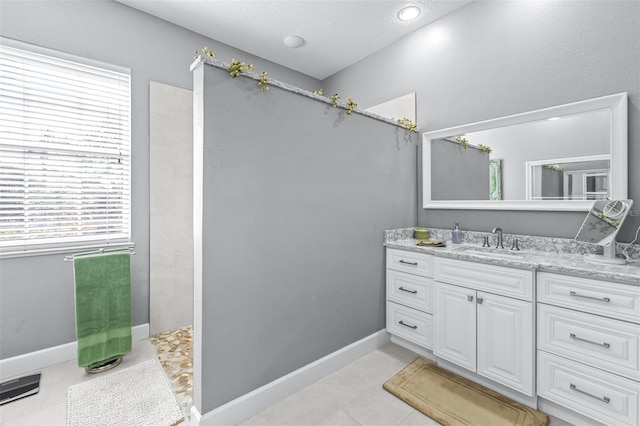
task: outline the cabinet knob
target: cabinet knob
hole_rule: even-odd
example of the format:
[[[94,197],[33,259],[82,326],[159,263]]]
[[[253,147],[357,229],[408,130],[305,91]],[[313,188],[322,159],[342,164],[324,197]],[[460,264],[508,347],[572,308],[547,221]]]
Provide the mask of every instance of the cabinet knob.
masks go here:
[[[478,297],[477,299],[477,303],[480,304],[484,303],[483,302],[483,298]]]
[[[473,302],[473,300],[474,296],[470,295],[468,295],[467,298],[469,302]]]

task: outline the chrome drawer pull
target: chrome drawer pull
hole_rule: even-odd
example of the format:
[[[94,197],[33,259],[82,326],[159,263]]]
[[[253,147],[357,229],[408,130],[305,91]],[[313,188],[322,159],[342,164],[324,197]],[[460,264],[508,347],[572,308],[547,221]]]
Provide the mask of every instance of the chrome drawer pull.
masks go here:
[[[571,291],[569,292],[570,296],[594,300],[608,302],[606,303],[610,302],[610,298],[604,297],[601,298],[583,295],[578,294],[574,291]]]
[[[576,340],[584,342],[603,347],[608,348],[610,347],[610,344],[605,342],[603,343],[596,342],[588,340],[583,338],[577,337],[574,333],[570,333],[570,338]]]
[[[401,259],[400,261],[399,259],[399,263],[401,263],[409,265],[417,266],[419,264],[416,262],[408,262]]]
[[[575,391],[598,400],[604,402],[608,404],[610,403],[610,398],[605,396],[604,397],[600,397],[587,392],[579,389],[574,384],[570,384],[570,389]]]
[[[417,329],[417,325],[409,325],[405,323],[401,320],[400,322],[399,320],[399,324],[400,324],[406,327],[413,329]]]
[[[402,287],[399,287],[399,290],[410,293],[415,294],[417,294],[417,290],[408,290]]]

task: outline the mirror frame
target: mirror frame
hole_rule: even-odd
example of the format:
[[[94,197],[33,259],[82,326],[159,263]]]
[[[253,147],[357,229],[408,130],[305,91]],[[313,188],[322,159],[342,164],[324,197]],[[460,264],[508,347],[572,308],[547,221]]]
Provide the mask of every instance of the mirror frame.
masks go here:
[[[552,200],[548,201],[534,200],[431,200],[431,140],[512,125],[548,119],[554,117],[608,109],[611,117],[610,142],[611,164],[611,190],[610,199],[628,199],[628,115],[627,92],[611,95],[533,111],[423,133],[422,138],[422,165],[423,209],[463,209],[486,210],[532,210],[555,211],[589,211],[595,200]]]

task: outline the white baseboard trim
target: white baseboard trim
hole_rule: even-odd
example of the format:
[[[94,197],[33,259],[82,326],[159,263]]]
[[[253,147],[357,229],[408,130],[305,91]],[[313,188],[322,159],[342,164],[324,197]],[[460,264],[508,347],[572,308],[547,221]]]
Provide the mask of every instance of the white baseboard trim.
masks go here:
[[[55,364],[71,360],[77,358],[77,341],[68,343],[0,360],[0,380],[3,381],[6,379],[21,375],[41,369]],[[145,323],[132,328],[132,337],[133,341],[139,341],[149,338],[149,324]]]
[[[324,357],[267,384],[221,406],[211,411],[201,414],[194,405],[191,410],[191,417],[190,421],[192,426],[210,426],[235,425],[247,419],[309,385],[349,364],[354,361],[389,342],[390,338],[387,331],[383,329],[373,334],[336,351]]]

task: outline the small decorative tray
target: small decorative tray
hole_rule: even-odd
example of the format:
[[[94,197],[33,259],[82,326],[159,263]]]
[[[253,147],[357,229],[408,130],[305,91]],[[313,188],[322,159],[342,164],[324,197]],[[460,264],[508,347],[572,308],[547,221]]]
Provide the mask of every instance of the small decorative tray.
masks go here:
[[[432,240],[419,240],[416,245],[420,246],[439,247],[446,247],[446,242],[442,241]]]

